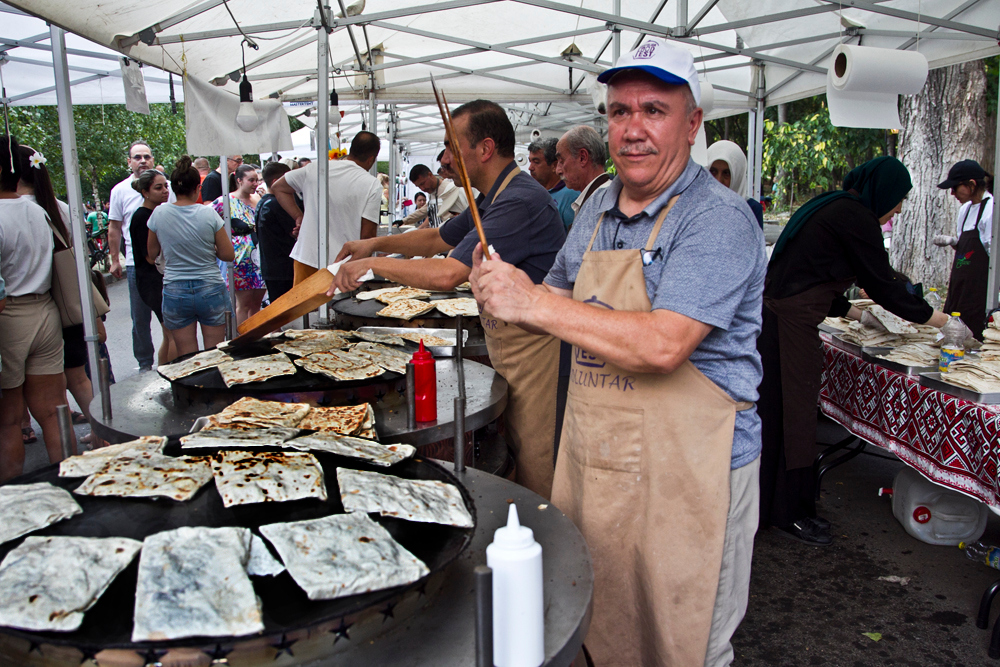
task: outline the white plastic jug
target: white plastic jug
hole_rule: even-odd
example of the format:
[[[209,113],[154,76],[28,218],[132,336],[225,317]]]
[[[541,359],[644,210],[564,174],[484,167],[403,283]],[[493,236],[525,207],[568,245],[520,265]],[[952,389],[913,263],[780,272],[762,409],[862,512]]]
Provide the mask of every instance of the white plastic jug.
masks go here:
[[[975,542],[984,534],[989,510],[984,503],[929,481],[915,470],[905,466],[896,476],[893,485],[892,509],[894,515],[908,534],[926,543],[936,545],[956,546],[961,542]]]

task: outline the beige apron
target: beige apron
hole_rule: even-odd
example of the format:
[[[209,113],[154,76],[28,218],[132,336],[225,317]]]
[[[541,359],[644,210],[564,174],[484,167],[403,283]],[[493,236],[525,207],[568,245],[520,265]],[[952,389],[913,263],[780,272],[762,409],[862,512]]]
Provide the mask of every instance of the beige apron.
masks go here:
[[[751,404],[737,403],[687,360],[671,374],[629,372],[601,360],[574,346],[567,406],[551,501],[571,518],[584,535],[591,552],[595,577],[593,618],[585,643],[597,666],[700,666],[704,663],[718,584],[729,503],[729,481],[735,414]],[[620,311],[651,312],[643,272],[641,250],[590,251],[601,225],[599,221],[583,259],[573,290],[573,299]],[[675,196],[659,215],[645,248],[650,252]]]
[[[515,481],[547,499],[550,495],[554,470],[553,464],[556,416],[556,394],[559,358],[559,340],[552,336],[533,334],[483,311],[480,317],[492,366],[508,383],[508,402],[504,414],[508,442],[515,454],[516,468]],[[515,166],[501,184],[490,204],[498,197],[520,170]]]

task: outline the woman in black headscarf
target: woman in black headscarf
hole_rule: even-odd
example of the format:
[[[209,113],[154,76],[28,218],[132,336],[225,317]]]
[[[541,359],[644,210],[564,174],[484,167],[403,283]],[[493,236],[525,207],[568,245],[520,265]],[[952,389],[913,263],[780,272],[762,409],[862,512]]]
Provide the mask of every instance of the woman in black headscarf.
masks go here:
[[[879,226],[899,211],[912,185],[907,168],[894,157],[881,157],[863,164],[847,174],[841,191],[826,193],[809,201],[794,214],[774,247],[765,282],[762,331],[757,343],[764,371],[757,410],[762,420],[761,497],[760,528],[774,526],[792,538],[814,545],[830,545],[829,522],[815,515],[815,481],[812,466],[815,455],[817,403],[824,357],[816,328],[826,316],[846,316],[852,306],[842,293],[855,281],[874,301],[906,320],[941,327],[948,317],[934,310],[920,297],[910,293],[892,271]]]

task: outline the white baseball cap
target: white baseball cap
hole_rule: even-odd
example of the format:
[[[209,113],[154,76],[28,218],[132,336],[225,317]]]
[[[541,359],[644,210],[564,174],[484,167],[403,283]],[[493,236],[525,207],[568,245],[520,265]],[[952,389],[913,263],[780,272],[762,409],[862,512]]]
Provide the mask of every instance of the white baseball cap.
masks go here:
[[[692,55],[688,50],[667,44],[663,39],[649,38],[638,47],[627,54],[620,56],[614,67],[605,71],[598,76],[598,81],[607,84],[617,73],[627,70],[640,70],[648,73],[669,84],[686,85],[690,88],[696,104],[700,105],[701,95],[701,88]]]

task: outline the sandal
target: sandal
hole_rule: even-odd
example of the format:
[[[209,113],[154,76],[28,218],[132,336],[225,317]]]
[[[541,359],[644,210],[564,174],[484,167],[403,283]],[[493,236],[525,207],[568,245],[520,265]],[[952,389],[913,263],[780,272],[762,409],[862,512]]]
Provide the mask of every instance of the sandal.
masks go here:
[[[37,442],[37,437],[32,427],[22,427],[22,436],[23,444],[31,444]]]
[[[77,425],[81,425],[89,423],[85,415],[79,412],[73,411],[71,413],[71,418],[72,424]]]

